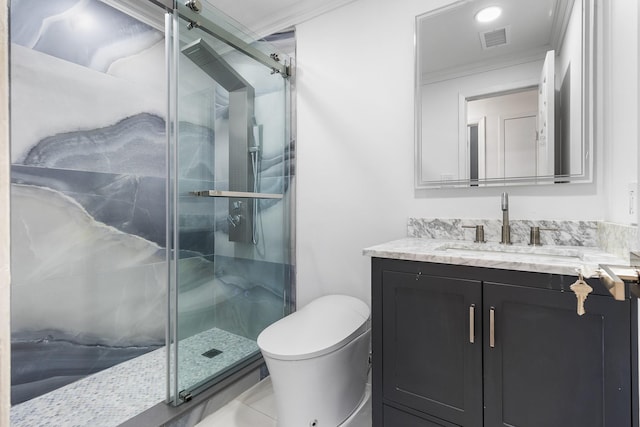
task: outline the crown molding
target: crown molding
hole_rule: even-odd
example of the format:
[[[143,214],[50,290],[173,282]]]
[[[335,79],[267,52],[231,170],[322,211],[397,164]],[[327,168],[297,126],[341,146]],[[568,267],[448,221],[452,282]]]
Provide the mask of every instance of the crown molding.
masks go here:
[[[288,29],[309,20],[353,2],[357,0],[303,0],[298,2],[293,6],[283,7],[275,11],[271,15],[253,18],[242,23],[254,33],[261,37]]]

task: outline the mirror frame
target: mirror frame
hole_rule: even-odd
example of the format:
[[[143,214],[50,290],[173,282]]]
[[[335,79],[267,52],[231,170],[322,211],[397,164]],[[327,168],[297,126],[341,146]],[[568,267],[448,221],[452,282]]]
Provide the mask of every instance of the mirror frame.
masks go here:
[[[423,179],[425,175],[422,169],[423,142],[422,137],[421,112],[422,106],[421,82],[418,29],[421,20],[430,16],[434,17],[445,12],[453,10],[474,0],[460,0],[453,3],[431,10],[415,17],[414,38],[414,143],[415,147],[414,162],[415,189],[466,188],[567,183],[591,183],[593,179],[596,99],[596,57],[598,40],[596,31],[598,19],[595,4],[598,0],[574,0],[582,3],[583,8],[582,19],[582,85],[581,122],[583,151],[582,160],[582,173],[578,174],[528,177],[494,178],[473,181],[473,186],[470,179],[462,179],[431,181]]]

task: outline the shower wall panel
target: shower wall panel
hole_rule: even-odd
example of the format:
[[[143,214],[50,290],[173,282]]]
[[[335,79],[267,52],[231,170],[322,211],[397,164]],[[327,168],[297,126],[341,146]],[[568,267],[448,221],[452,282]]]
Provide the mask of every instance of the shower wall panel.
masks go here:
[[[164,345],[166,293],[165,251],[165,95],[163,70],[164,62],[164,34],[98,2],[56,2],[24,12],[30,2],[20,0],[12,5],[11,86],[12,237],[12,404],[20,403],[59,386]],[[83,27],[83,19],[92,20],[93,27]]]

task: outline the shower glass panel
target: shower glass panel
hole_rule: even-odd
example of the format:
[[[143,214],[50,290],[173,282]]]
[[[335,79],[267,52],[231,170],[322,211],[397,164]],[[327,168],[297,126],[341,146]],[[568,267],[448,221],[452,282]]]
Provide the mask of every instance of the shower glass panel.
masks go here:
[[[202,390],[240,370],[255,365],[261,358],[255,339],[265,327],[289,313],[291,305],[289,158],[290,125],[288,58],[264,41],[256,41],[203,1],[203,10],[195,11],[181,3],[166,17],[169,87],[169,151],[168,210],[169,276],[168,381],[167,400],[177,406]]]

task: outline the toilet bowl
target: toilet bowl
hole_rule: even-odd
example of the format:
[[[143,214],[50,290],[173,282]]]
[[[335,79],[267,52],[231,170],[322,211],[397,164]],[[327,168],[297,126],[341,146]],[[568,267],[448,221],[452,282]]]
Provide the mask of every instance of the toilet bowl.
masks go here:
[[[271,376],[276,403],[278,427],[337,427],[351,415],[364,397],[369,365],[368,360],[370,342],[369,307],[359,299],[344,295],[328,295],[315,300],[299,310],[269,326],[258,336],[257,343],[262,352]]]

